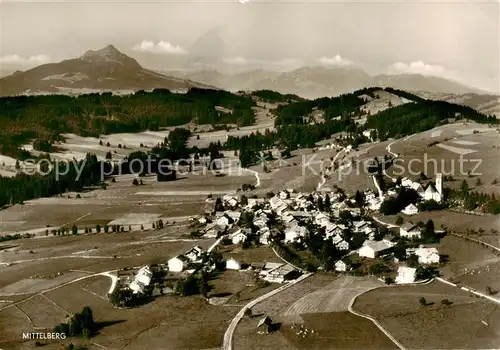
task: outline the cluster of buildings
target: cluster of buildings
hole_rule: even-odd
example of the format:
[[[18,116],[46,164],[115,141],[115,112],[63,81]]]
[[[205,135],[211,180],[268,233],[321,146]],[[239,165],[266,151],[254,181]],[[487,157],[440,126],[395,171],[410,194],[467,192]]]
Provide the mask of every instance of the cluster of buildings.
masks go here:
[[[401,184],[402,187],[410,188],[414,190],[419,194],[420,198],[424,201],[430,201],[432,200],[438,203],[441,203],[443,199],[443,186],[442,184],[443,178],[441,173],[437,173],[436,178],[435,185],[431,183],[424,189],[421,183],[412,180],[406,177],[402,179]],[[416,215],[419,211],[415,204],[410,204],[402,210],[402,213],[409,215]]]

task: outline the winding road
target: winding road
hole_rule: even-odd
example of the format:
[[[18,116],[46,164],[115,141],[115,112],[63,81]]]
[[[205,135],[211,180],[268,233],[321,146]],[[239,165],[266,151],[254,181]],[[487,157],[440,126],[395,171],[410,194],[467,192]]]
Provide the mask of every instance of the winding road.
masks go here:
[[[243,307],[233,319],[230,324],[224,335],[222,350],[233,350],[232,342],[233,334],[235,330],[237,325],[244,315],[246,310],[251,308],[260,302],[288,288],[311,276],[314,273],[306,273],[298,278],[272,291],[253,300]]]

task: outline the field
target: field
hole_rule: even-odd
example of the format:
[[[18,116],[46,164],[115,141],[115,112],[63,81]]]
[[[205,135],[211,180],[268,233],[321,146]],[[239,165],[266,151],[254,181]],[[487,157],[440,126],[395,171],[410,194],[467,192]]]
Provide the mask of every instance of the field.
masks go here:
[[[329,285],[319,290],[309,294],[298,300],[285,311],[285,315],[294,315],[318,313],[346,311],[350,302],[355,296],[365,292],[373,288],[383,286],[382,283],[374,278],[368,279],[349,276],[342,276]]]
[[[116,183],[110,183],[106,190],[98,189],[80,194],[81,198],[77,198],[75,193],[67,194],[61,197],[42,198],[28,201],[23,205],[16,205],[0,211],[0,232],[5,233],[19,232],[23,233],[32,230],[38,230],[40,234],[45,235],[45,230],[64,226],[70,228],[75,223],[81,230],[86,226],[94,228],[96,224],[105,225],[128,214],[158,215],[166,220],[200,214],[203,210],[207,195],[211,193],[218,194],[234,192],[245,183],[255,184],[255,176],[246,171],[234,176],[218,177],[210,173],[203,175],[192,174],[172,182],[165,182],[157,183],[155,178],[151,177],[143,178],[144,186],[132,186],[132,177],[127,175],[117,178]],[[135,230],[140,222],[130,222],[135,225]]]
[[[269,349],[273,348],[302,349],[308,348],[315,349],[348,348],[364,349],[377,348],[392,349],[396,346],[370,321],[348,312],[348,305],[355,296],[371,288],[382,285],[375,280],[342,276],[335,279],[332,275],[321,275],[314,275],[290,288],[267,299],[252,308],[253,316],[243,318],[237,328],[234,337],[235,349]],[[258,334],[256,328],[258,321],[265,315],[269,316],[279,329],[266,335]],[[297,328],[291,329],[294,323],[315,331],[304,338],[297,335]]]
[[[359,296],[354,304],[354,310],[376,318],[388,332],[392,334],[402,345],[408,348],[438,348],[445,349],[458,348],[465,349],[488,348],[498,348],[500,344],[500,337],[497,331],[499,325],[500,307],[492,302],[473,297],[457,288],[436,282],[430,284],[417,286],[400,286],[374,290]],[[418,300],[423,296],[427,301],[433,305],[421,306]],[[442,299],[447,299],[453,304],[449,305],[441,305]]]

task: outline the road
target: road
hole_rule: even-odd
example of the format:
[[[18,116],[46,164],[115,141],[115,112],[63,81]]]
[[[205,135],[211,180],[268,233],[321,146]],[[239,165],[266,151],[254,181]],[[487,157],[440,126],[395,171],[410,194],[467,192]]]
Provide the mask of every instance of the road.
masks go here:
[[[366,315],[365,315],[354,310],[352,307],[359,296],[369,291],[364,291],[358,295],[353,298],[352,299],[348,306],[348,311],[357,316],[362,317],[369,320],[375,324],[399,349],[404,350],[406,350],[405,349],[402,344],[397,341],[389,332],[385,330],[381,324],[374,318],[370,316]],[[374,287],[369,290],[372,290],[381,287]]]
[[[237,325],[241,319],[244,315],[246,310],[251,308],[260,302],[286,289],[307,278],[314,273],[306,273],[295,280],[288,283],[268,293],[253,300],[243,307],[233,319],[230,324],[224,335],[222,350],[232,350],[232,342],[233,334],[235,330]]]

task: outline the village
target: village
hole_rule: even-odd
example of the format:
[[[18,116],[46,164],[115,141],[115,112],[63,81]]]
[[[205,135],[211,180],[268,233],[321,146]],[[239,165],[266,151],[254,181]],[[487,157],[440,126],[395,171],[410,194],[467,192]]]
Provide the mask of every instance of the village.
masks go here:
[[[442,202],[442,175],[438,173],[435,183],[429,183],[425,190],[421,183],[407,178],[399,179],[388,186],[385,194],[378,185],[379,194],[371,190],[357,191],[355,196],[348,197],[341,188],[321,188],[311,193],[301,193],[289,188],[275,194],[270,192],[262,199],[254,195],[249,198],[243,193],[239,195],[226,195],[216,198],[209,195],[206,202],[205,212],[190,219],[191,237],[216,239],[215,243],[205,251],[197,244],[184,253],[170,258],[163,264],[119,271],[117,289],[126,289],[139,296],[148,293],[153,296],[175,293],[185,295],[200,293],[207,297],[208,279],[207,275],[216,270],[233,270],[252,273],[266,283],[286,284],[307,273],[321,271],[358,276],[363,275],[374,275],[387,284],[409,284],[429,281],[436,273],[436,269],[443,260],[435,245],[446,232],[435,230],[432,221],[425,223],[404,222],[398,215],[401,225],[386,224],[375,217],[386,198],[394,198],[407,188],[419,194],[418,202]],[[276,261],[241,261],[227,254],[223,256],[219,251],[220,247],[235,247],[249,251],[259,246],[270,246],[276,255]],[[407,218],[419,212],[415,201],[404,207],[400,214]],[[185,292],[185,285],[196,278],[199,283],[193,292]],[[178,281],[185,281],[180,290]],[[308,257],[305,261],[299,255]]]

